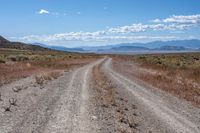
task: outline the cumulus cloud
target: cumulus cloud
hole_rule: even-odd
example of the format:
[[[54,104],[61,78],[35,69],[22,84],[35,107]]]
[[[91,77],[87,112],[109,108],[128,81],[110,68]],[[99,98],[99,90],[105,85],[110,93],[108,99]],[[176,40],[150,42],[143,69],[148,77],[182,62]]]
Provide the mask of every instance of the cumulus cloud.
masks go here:
[[[153,19],[155,20],[151,20],[151,22],[158,23],[162,22],[161,21],[160,19]]]
[[[147,39],[150,40],[160,40],[173,39],[176,37],[174,36],[141,36],[131,35],[130,33],[142,32],[150,30],[165,30],[174,31],[178,29],[180,30],[183,29],[187,28],[187,25],[177,25],[173,24],[169,25],[160,24],[152,25],[135,24],[128,26],[124,26],[116,28],[110,28],[106,30],[99,31],[93,32],[69,32],[57,34],[48,35],[44,35],[40,36],[34,35],[26,36],[19,38],[18,39],[22,41],[31,42],[35,41],[42,42],[69,41],[82,41],[86,42],[95,41],[115,41],[130,40],[128,41],[143,40]]]
[[[110,33],[115,33],[119,34],[120,33],[124,34],[131,33],[141,32],[150,31],[167,30],[169,31],[184,30],[200,25],[200,14],[196,14],[198,15],[190,15],[186,16],[182,15],[178,16],[174,15],[168,18],[162,19],[155,19],[151,21],[155,23],[153,24],[143,24],[141,23],[124,26],[119,27],[115,28],[111,28],[107,31]]]
[[[117,41],[128,41],[145,40],[168,40],[177,38],[174,36],[145,36],[127,35],[104,35],[101,31],[99,32],[72,32],[64,33],[49,35],[37,36],[39,35],[32,35],[19,38],[16,39],[27,42],[31,42],[35,41],[42,42],[48,42],[65,41],[75,41],[92,42],[96,41],[99,42]],[[11,38],[14,39],[16,38]]]
[[[176,39],[176,37],[174,36],[137,36],[136,33],[150,31],[169,31],[169,35],[171,33],[183,32],[183,31],[191,28],[200,24],[200,15],[178,16],[173,15],[172,17],[161,19],[156,19],[150,22],[154,22],[153,23],[147,24],[138,23],[134,24],[116,27],[111,28],[107,28],[103,30],[92,32],[69,32],[57,34],[47,35],[37,36],[39,35],[31,35],[18,38],[17,39],[21,41],[30,42],[36,42],[34,41],[41,42],[46,42],[67,41],[76,41],[89,42],[102,41],[106,42],[111,41],[124,41],[149,40],[167,40]],[[42,13],[40,14],[49,13],[48,11],[47,11],[42,9],[40,12]]]
[[[166,30],[171,31],[180,30],[184,30],[189,28],[193,25],[183,24],[144,24],[138,23],[140,24],[134,24],[120,27],[114,28],[110,28],[108,31],[108,33],[119,34],[137,33],[138,32],[153,31],[162,31]]]
[[[199,24],[200,22],[200,14],[196,14],[198,15],[192,15],[184,16],[182,15],[178,16],[174,15],[168,18],[162,20],[162,22],[168,23],[172,23],[187,24]]]
[[[37,13],[40,14],[49,14],[49,11],[44,9],[42,9]]]
[[[170,23],[181,24],[196,25],[200,24],[200,14],[195,14],[197,15],[174,15],[170,17],[163,19],[155,19],[151,22],[160,23]]]

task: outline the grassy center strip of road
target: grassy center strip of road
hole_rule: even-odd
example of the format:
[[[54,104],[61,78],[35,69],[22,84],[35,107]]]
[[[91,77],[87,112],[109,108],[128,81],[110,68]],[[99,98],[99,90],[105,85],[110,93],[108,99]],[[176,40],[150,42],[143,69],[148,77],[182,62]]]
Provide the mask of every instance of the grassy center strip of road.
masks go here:
[[[105,76],[101,69],[101,68],[104,63],[103,61],[101,64],[96,65],[93,69],[92,73],[93,75],[92,84],[90,88],[94,88],[92,90],[91,89],[93,97],[91,99],[91,100],[95,106],[93,110],[99,124],[101,132],[115,132],[119,133],[124,132],[130,133],[135,132],[139,132],[139,130],[137,127],[139,124],[139,119],[137,114],[136,113],[136,109],[135,105],[129,103],[127,99],[119,94],[119,93],[112,84],[110,80]]]

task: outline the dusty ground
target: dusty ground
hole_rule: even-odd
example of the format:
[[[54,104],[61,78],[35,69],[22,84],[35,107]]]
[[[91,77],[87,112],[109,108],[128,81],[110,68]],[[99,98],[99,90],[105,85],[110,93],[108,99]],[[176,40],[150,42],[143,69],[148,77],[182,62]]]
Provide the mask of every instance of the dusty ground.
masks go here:
[[[99,125],[101,125],[100,130],[101,128],[101,132],[105,133],[110,132],[120,133],[127,132],[125,133],[139,132],[138,126],[139,124],[140,118],[137,113],[137,107],[131,102],[127,100],[125,96],[120,93],[119,92],[112,83],[105,75],[101,69],[104,62],[103,63],[98,65],[93,68],[93,79],[92,86],[93,98],[90,100],[93,101],[93,105],[95,105],[93,109],[97,116]]]
[[[124,73],[117,72],[112,66],[112,59],[107,59],[103,58],[87,64],[87,65],[66,71],[58,71],[55,73],[47,73],[44,75],[40,74],[36,79],[35,75],[4,85],[0,87],[1,96],[0,107],[0,132],[5,133],[59,133],[89,133],[98,133],[102,132],[106,133],[111,132],[127,133],[138,132],[147,133],[154,132],[163,133],[167,132],[184,133],[196,133],[200,132],[200,110],[187,102],[179,99],[171,95],[156,89],[146,86],[139,85],[137,82]]]
[[[138,79],[149,86],[150,85],[160,89],[168,93],[170,93],[177,97],[188,101],[195,105],[200,107],[200,53],[183,53],[179,54],[168,54],[146,55],[123,56],[116,56],[113,60],[113,68],[117,68],[116,71],[124,73],[128,76],[134,80],[138,80]]]
[[[127,74],[122,72],[120,73],[113,70],[111,63],[112,59],[109,59],[105,64],[104,68],[108,76],[119,87],[116,88],[121,88],[125,89],[121,92],[125,93],[128,90],[127,97],[135,103],[143,118],[141,123],[142,123],[140,127],[138,128],[143,132],[163,132],[194,133],[198,133],[200,130],[200,119],[199,115],[200,113],[200,109],[195,107],[188,102],[183,100],[181,100],[173,96],[158,89],[146,86],[141,85],[136,82],[137,80],[134,81],[133,79],[129,78]]]
[[[48,81],[43,84],[37,84],[34,76],[17,81],[7,85],[1,87],[0,89],[2,97],[1,105],[0,120],[0,131],[5,133],[9,132],[18,133],[23,133],[36,132],[40,133],[47,132],[59,132],[57,133],[66,132],[90,132],[91,128],[96,125],[90,124],[92,117],[87,114],[87,103],[88,95],[87,91],[88,85],[89,74],[93,66],[101,61],[100,59],[98,62],[94,62],[90,64],[80,68],[73,70],[69,72],[63,72],[61,77],[58,78],[51,81]],[[16,104],[13,105],[9,102],[12,98],[17,100]],[[13,88],[17,88],[21,88],[17,92],[13,91]],[[93,128],[95,130],[99,128]]]

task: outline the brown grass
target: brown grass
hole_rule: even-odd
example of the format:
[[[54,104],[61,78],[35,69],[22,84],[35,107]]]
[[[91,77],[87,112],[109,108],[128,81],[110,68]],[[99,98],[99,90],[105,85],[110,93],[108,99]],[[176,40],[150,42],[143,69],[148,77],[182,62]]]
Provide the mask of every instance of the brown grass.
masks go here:
[[[27,77],[33,74],[35,74],[43,72],[49,72],[57,70],[67,70],[84,65],[100,57],[96,55],[85,54],[69,53],[50,51],[27,51],[23,50],[5,49],[0,49],[0,86],[6,83],[12,82],[14,80],[18,80],[18,79]]]
[[[96,101],[100,101],[97,103],[101,104],[101,106],[109,107],[108,106],[115,103],[115,95],[113,89],[110,84],[111,83],[107,81],[106,83],[105,80],[106,79],[105,76],[102,75],[102,73],[100,73],[100,65],[96,65],[98,66],[95,66],[93,70],[94,78],[95,79],[94,82],[96,83],[93,83],[97,86],[96,89],[97,93],[95,94],[97,94],[96,99]]]
[[[115,89],[114,87],[108,79],[103,73],[100,69],[102,64],[98,65],[93,68],[93,82],[94,86],[93,87],[95,92],[94,96],[95,100],[95,104],[97,104],[97,109],[95,110],[102,110],[102,112],[97,112],[101,117],[101,122],[103,122],[102,132],[112,132],[120,133],[124,132],[129,133],[138,132],[137,125],[138,127],[138,121],[135,115],[133,115],[134,110],[130,107],[132,107],[128,102],[128,101],[123,98],[119,96],[119,94]]]
[[[62,75],[61,72],[55,71],[53,72],[51,72],[40,75],[35,76],[35,82],[40,85],[43,85],[46,81],[50,81],[54,79],[56,79]]]
[[[114,62],[113,64],[117,71],[120,71],[127,74],[128,75],[133,78],[137,78],[153,86],[163,90],[176,96],[182,99],[189,101],[195,105],[196,105],[200,106],[200,53],[183,53],[181,54],[176,54],[148,55],[126,56],[118,56],[114,57]]]

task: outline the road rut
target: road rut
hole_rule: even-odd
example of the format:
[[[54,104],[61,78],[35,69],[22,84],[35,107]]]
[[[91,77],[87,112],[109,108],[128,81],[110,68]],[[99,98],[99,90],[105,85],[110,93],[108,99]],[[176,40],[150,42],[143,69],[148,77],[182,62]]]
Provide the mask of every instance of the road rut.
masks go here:
[[[33,81],[34,79],[30,77],[5,86],[0,88],[4,101],[0,102],[1,105],[5,105],[10,97],[18,99],[17,106],[11,108],[11,112],[5,112],[1,109],[0,116],[0,132],[5,133],[96,133],[101,132],[100,126],[101,121],[90,112],[91,108],[95,106],[90,106],[91,89],[89,85],[92,77],[92,68],[97,65],[103,63],[100,68],[107,78],[112,81],[108,84],[113,84],[118,93],[122,94],[121,96],[129,101],[130,105],[135,105],[139,113],[137,113],[139,117],[142,117],[143,121],[141,121],[137,131],[143,132],[172,133],[170,132],[179,133],[200,133],[200,110],[185,102],[184,102],[177,98],[163,94],[155,89],[154,91],[146,87],[140,85],[131,79],[127,78],[123,73],[118,73],[111,67],[112,59],[108,58],[109,59],[101,59],[85,66],[65,73],[59,78],[46,84],[41,89],[41,86],[34,86]],[[26,89],[18,93],[12,92],[12,87],[21,84],[28,86]],[[109,123],[107,123],[106,128],[109,128]],[[107,112],[109,117],[109,113],[114,113],[112,112]],[[106,109],[102,109],[103,112]],[[98,114],[100,112],[94,112]]]
[[[88,107],[88,84],[91,77],[90,76],[92,69],[96,64],[100,63],[105,59],[102,59],[70,72],[64,73],[64,75],[58,79],[46,85],[41,89],[39,87],[31,87],[26,90],[24,90],[15,96],[19,101],[19,105],[13,109],[12,108],[13,112],[1,112],[0,125],[0,132],[5,133],[67,133],[98,132],[94,130],[96,130],[98,125],[91,123],[91,118]],[[8,87],[9,89],[16,84]],[[35,89],[35,95],[33,93]]]
[[[133,81],[127,78],[121,74],[116,72],[112,69],[111,64],[112,59],[108,59],[104,65],[104,70],[107,75],[117,84],[121,87],[125,89],[130,93],[131,93],[134,98],[134,100],[137,100],[139,104],[138,106],[142,106],[143,112],[147,113],[147,117],[152,117],[153,118],[147,118],[146,121],[147,123],[149,119],[151,119],[150,123],[147,125],[151,127],[144,127],[147,129],[152,127],[153,124],[155,129],[150,129],[156,132],[168,132],[187,133],[198,133],[200,132],[199,125],[200,124],[198,112],[195,119],[190,119],[189,117],[190,115],[194,117],[195,114],[191,114],[190,112],[186,112],[187,116],[182,115],[181,113],[174,109],[167,106],[165,102],[162,98],[162,97],[158,95],[151,92],[150,90],[139,85]],[[196,112],[200,111],[194,107],[187,106],[189,107],[187,108],[193,108]]]

